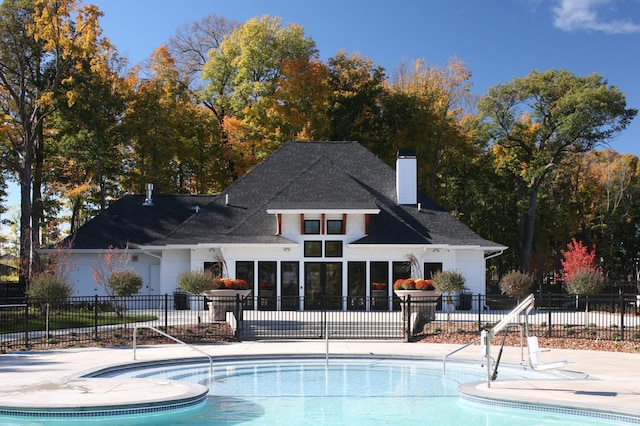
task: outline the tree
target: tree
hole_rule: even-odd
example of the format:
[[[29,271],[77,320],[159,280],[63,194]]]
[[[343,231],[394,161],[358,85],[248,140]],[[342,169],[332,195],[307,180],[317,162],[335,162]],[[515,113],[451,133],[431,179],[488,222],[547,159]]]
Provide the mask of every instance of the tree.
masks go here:
[[[595,258],[595,247],[589,252],[585,245],[573,238],[571,242],[567,246],[567,250],[562,250],[561,253],[563,258],[561,262],[562,266],[562,276],[565,281],[569,281],[579,272],[583,271],[590,272],[594,272],[598,270]]]
[[[2,143],[2,158],[8,169],[15,173],[20,186],[21,212],[20,225],[20,280],[25,290],[40,241],[40,224],[42,213],[42,193],[46,120],[51,112],[54,98],[58,95],[60,83],[71,74],[78,58],[83,57],[87,46],[92,46],[99,34],[97,22],[100,13],[95,6],[87,6],[79,9],[75,0],[6,0],[0,6],[0,101],[6,129]]]
[[[278,83],[283,73],[283,66],[290,60],[305,58],[309,60],[316,55],[315,43],[310,38],[305,38],[303,28],[294,24],[283,26],[280,18],[264,17],[251,19],[235,29],[220,45],[219,49],[212,50],[203,70],[203,75],[207,82],[207,86],[203,94],[203,100],[210,106],[222,130],[222,143],[232,180],[235,180],[277,148],[264,138],[264,127],[268,122],[268,113],[275,105]]]
[[[626,107],[625,95],[615,86],[610,86],[601,76],[594,74],[584,77],[576,76],[568,71],[551,69],[545,72],[534,71],[524,78],[516,78],[512,82],[492,87],[479,103],[480,115],[486,120],[487,130],[492,142],[499,147],[497,153],[502,166],[511,173],[519,204],[517,218],[521,269],[528,272],[532,253],[538,197],[543,184],[566,159],[569,154],[589,151],[598,144],[605,142],[628,125],[636,114],[637,110]]]
[[[56,98],[49,126],[55,129],[45,150],[47,161],[44,171],[49,195],[46,203],[50,206],[57,207],[65,200],[71,213],[69,220],[71,234],[87,220],[107,208],[107,200],[121,197],[123,190],[120,182],[126,150],[122,135],[120,123],[130,97],[131,89],[126,79],[119,75],[126,63],[106,40],[95,45],[91,56],[78,61],[71,74],[61,82],[61,91],[64,95]]]
[[[382,134],[382,100],[385,93],[385,71],[383,67],[374,65],[373,61],[358,54],[348,55],[345,51],[341,51],[333,57],[328,59],[330,95],[328,105],[328,112],[330,123],[330,140],[357,140],[375,154],[383,158],[389,158],[385,140]]]
[[[519,299],[531,291],[534,282],[532,276],[518,271],[512,271],[501,278],[500,283],[500,288],[503,294]]]
[[[435,273],[432,277],[432,284],[437,292],[445,294],[446,293],[445,299],[447,312],[447,322],[450,318],[450,308],[453,304],[452,293],[463,291],[466,287],[466,279],[460,272],[453,270],[446,271],[442,271]]]
[[[135,294],[137,294],[142,287],[143,283],[142,277],[134,272],[129,270],[118,270],[111,274],[108,279],[108,285],[114,295],[122,297],[129,297]]]
[[[442,185],[446,185],[447,172],[461,156],[465,157],[468,152],[475,153],[465,128],[460,123],[467,118],[468,111],[466,107],[471,99],[471,73],[462,61],[452,58],[445,67],[430,66],[420,59],[408,66],[403,62],[394,72],[392,82],[388,84],[388,90],[391,97],[390,102],[385,102],[386,107],[384,113],[388,126],[390,144],[397,149],[414,147],[420,159],[419,165],[425,184],[421,185],[432,199],[438,199],[438,191]]]

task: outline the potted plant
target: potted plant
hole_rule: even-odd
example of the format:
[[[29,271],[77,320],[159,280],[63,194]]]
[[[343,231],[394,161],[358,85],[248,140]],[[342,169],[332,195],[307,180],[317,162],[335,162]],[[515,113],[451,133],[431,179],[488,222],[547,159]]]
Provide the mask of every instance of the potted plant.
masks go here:
[[[399,279],[394,283],[393,288],[395,295],[399,297],[402,301],[401,307],[404,313],[406,303],[411,302],[411,313],[417,315],[413,320],[411,329],[412,333],[418,332],[423,329],[425,325],[435,319],[437,302],[441,294],[433,286],[432,280],[427,280],[420,278],[416,279],[408,278],[406,279]],[[408,320],[407,316],[403,315],[405,322]]]
[[[465,283],[466,283],[465,277],[459,272],[452,270],[438,272],[432,276],[432,284],[439,293],[446,295],[445,300],[447,312],[447,322],[449,319],[450,311],[455,310],[455,306],[453,300],[453,296],[457,293],[462,292],[466,287]]]
[[[213,321],[225,321],[227,312],[235,312],[236,296],[239,296],[243,301],[251,292],[251,286],[246,280],[231,278],[214,278],[211,282],[208,288],[201,293],[211,300],[208,304],[210,314]]]

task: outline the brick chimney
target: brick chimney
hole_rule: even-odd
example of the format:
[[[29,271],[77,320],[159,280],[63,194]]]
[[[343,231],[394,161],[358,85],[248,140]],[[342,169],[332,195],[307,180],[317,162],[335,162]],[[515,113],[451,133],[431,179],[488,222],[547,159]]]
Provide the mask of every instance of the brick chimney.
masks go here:
[[[414,150],[399,150],[397,154],[396,167],[396,180],[397,202],[400,205],[417,205],[417,158]]]

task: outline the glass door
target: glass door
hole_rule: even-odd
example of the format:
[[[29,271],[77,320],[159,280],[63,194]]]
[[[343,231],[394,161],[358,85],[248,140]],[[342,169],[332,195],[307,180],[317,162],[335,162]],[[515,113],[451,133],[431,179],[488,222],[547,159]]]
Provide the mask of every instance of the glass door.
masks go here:
[[[305,262],[304,285],[305,292],[304,307],[305,310],[342,310],[342,262]]]

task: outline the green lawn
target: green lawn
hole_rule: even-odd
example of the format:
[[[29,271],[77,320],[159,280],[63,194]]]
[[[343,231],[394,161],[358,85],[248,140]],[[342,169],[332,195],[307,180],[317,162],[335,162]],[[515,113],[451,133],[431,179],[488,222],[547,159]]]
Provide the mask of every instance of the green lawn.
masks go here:
[[[66,329],[74,329],[88,327],[92,327],[96,325],[96,317],[93,313],[85,312],[62,311],[51,313],[49,319],[49,330]],[[25,329],[25,319],[23,314],[14,311],[10,312],[5,311],[0,313],[0,333],[12,333],[23,332]],[[28,327],[29,331],[35,331],[46,330],[46,318],[44,314],[38,313],[30,313],[28,319]],[[124,319],[112,312],[97,314],[97,325],[103,325],[122,324]],[[126,323],[150,321],[158,318],[154,315],[132,315],[128,314],[126,317]]]

